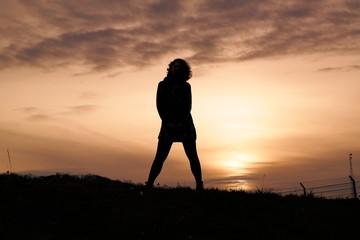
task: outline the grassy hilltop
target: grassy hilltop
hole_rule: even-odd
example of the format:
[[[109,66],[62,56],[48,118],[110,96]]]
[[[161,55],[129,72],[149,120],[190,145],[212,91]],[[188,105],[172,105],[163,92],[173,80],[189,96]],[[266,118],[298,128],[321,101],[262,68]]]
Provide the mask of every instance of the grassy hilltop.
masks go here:
[[[221,191],[214,189],[209,189],[199,193],[187,188],[156,188],[148,191],[143,185],[126,183],[92,175],[83,176],[57,175],[45,177],[36,177],[2,174],[0,178],[0,239],[163,239],[344,239],[348,237],[358,237],[360,226],[360,203],[355,200],[332,200],[309,197],[305,198],[294,196],[283,197],[273,193],[251,193],[240,191]]]

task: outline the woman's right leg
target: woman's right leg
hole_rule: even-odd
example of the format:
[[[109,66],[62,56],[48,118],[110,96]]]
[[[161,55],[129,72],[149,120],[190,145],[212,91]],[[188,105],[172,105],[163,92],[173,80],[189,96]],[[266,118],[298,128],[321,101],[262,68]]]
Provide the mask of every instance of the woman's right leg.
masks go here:
[[[164,162],[166,159],[170,151],[173,142],[159,139],[157,149],[156,155],[152,165],[151,168],[149,175],[148,180],[146,183],[147,186],[153,186],[155,180],[160,173]]]

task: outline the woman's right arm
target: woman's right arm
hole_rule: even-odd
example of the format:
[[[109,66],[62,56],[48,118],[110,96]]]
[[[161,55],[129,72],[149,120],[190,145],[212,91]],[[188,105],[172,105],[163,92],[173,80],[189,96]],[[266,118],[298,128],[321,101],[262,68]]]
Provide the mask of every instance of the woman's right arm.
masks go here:
[[[163,121],[167,119],[168,118],[167,114],[166,105],[165,91],[164,86],[164,82],[159,82],[157,90],[156,99],[156,104],[158,112],[160,117]]]

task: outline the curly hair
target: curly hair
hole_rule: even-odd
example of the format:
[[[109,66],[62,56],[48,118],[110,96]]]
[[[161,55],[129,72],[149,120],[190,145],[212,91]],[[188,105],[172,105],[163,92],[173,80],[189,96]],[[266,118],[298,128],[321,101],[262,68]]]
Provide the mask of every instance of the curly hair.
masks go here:
[[[184,79],[182,80],[187,81],[192,77],[192,72],[190,66],[185,60],[178,58],[169,63],[167,70],[167,76],[170,77],[171,75],[171,70],[173,65],[177,62],[178,62],[182,65],[181,66],[180,70],[178,74],[179,74],[180,79]]]

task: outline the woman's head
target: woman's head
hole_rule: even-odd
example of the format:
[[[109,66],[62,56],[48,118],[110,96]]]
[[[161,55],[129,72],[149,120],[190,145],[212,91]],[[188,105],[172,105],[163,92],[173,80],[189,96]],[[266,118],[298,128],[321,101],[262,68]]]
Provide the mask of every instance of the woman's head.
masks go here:
[[[168,65],[167,74],[167,76],[171,76],[182,80],[187,81],[192,77],[192,74],[190,66],[185,60],[181,59],[175,59]]]

